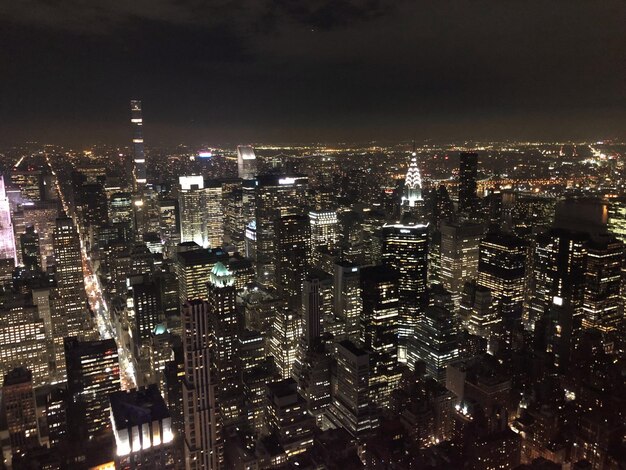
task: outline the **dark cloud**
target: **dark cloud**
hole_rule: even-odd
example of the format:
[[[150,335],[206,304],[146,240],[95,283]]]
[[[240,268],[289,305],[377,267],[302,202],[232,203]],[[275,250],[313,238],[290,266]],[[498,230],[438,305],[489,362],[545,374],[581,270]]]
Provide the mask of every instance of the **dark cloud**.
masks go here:
[[[457,137],[483,137],[553,135],[578,137],[622,135],[626,124],[626,36],[623,32],[626,10],[623,0],[592,2],[585,0],[436,0],[300,0],[107,0],[20,0],[0,3],[0,138],[41,136],[51,140],[106,138],[126,138],[127,102],[132,97],[143,98],[146,117],[161,138],[286,140],[304,138]]]

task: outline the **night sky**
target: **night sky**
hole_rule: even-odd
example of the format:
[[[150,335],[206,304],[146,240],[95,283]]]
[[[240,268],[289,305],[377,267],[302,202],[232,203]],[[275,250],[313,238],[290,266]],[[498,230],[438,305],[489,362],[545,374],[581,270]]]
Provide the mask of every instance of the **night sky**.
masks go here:
[[[129,140],[129,99],[142,99],[147,143],[191,143],[402,140],[431,138],[437,140],[526,138],[541,139],[624,138],[626,127],[626,1],[618,0],[207,0],[4,0],[0,2],[0,143],[36,140],[58,143],[86,144],[98,141],[124,143]]]

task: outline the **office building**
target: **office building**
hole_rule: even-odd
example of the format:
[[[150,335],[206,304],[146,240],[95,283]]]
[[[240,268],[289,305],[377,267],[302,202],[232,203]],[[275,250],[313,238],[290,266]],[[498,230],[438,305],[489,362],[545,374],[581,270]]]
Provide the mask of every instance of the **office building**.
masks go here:
[[[227,264],[228,254],[220,250],[208,250],[199,248],[196,244],[192,244],[189,250],[180,250],[175,254],[174,268],[174,272],[178,281],[178,288],[179,302],[181,306],[188,300],[201,299],[207,299],[208,284],[207,283],[211,271],[217,262],[222,261]]]
[[[339,240],[338,235],[338,219],[336,211],[310,211],[309,216],[311,235],[311,242],[312,256],[315,257],[315,250],[325,249],[331,251],[337,246]]]
[[[252,146],[248,145],[239,145],[237,149],[238,177],[244,180],[251,180],[255,178],[258,172],[257,167],[257,157]]]
[[[286,379],[292,376],[294,362],[295,362],[298,345],[302,332],[302,324],[300,316],[293,310],[288,308],[277,309],[274,319],[271,324],[271,329],[269,339],[269,354],[273,356],[279,372],[282,378]]]
[[[64,341],[67,375],[68,392],[71,398],[70,410],[72,427],[82,438],[92,439],[105,435],[111,431],[109,394],[120,390],[120,369],[116,342],[112,339],[93,341],[80,341],[75,337],[67,337]]]
[[[332,403],[328,410],[328,416],[337,426],[345,429],[354,438],[361,440],[369,436],[378,425],[378,418],[375,406],[370,399],[370,358],[368,353],[351,342],[346,340],[338,343],[336,357],[337,364],[334,370],[333,387]]]
[[[360,341],[366,351],[370,354],[371,366],[369,376],[370,396],[375,403],[382,407],[388,406],[390,394],[397,386],[401,375],[398,359],[398,330],[399,308],[398,274],[390,268],[383,266],[361,268],[361,289],[362,305]]]
[[[56,286],[52,293],[51,309],[52,325],[52,334],[54,342],[56,370],[60,380],[65,377],[64,349],[63,344],[64,338],[71,337],[83,337],[89,330],[87,319],[87,302],[81,253],[82,253],[78,232],[71,218],[59,218],[53,235],[54,243],[55,274]]]
[[[293,379],[289,378],[278,382],[274,382],[267,385],[266,426],[271,435],[275,436],[278,443],[286,454],[288,459],[295,457],[313,446],[313,432],[315,428],[315,422],[313,416],[306,411],[306,403],[303,397],[298,393],[296,383]]]
[[[446,371],[446,366],[460,358],[458,339],[458,330],[452,313],[444,307],[428,306],[420,318],[417,324],[416,336],[419,358],[425,365],[426,373],[433,378],[441,383],[445,383]]]
[[[477,277],[479,261],[480,242],[484,234],[483,225],[468,221],[453,222],[449,221],[442,221],[440,228],[441,234],[440,257],[440,280],[445,289],[451,292],[454,302],[458,306],[461,292],[465,283]]]
[[[265,287],[276,288],[276,257],[280,254],[277,245],[277,235],[276,230],[279,219],[290,216],[302,216],[308,213],[307,202],[308,178],[304,176],[289,176],[265,175],[257,178],[255,201],[255,242],[256,252],[255,256],[257,279],[260,284]]]
[[[343,325],[343,334],[344,338],[356,343],[360,338],[360,321],[363,304],[361,295],[360,266],[347,262],[339,262],[334,265],[334,314],[340,320]]]
[[[276,220],[275,229],[276,242],[275,269],[275,285],[282,296],[288,299],[295,306],[299,306],[302,293],[302,286],[308,272],[311,247],[309,218],[302,216],[286,216]]]
[[[218,382],[211,358],[211,306],[207,301],[193,300],[184,304],[182,312],[183,322],[183,343],[185,376],[183,382],[184,444],[185,468],[189,470],[220,470],[224,464],[224,453],[222,431],[223,424],[220,409],[217,402]]]
[[[410,342],[414,334],[417,319],[425,301],[428,271],[428,225],[412,223],[397,224],[384,224],[383,230],[382,263],[397,272],[398,278],[399,312],[398,333],[399,348],[398,353],[400,362],[405,362],[412,369],[416,357],[409,357]]]
[[[405,179],[403,194],[401,201],[401,212],[412,215],[420,220],[424,215],[424,202],[422,192],[422,181],[420,172],[417,164],[417,160],[415,152],[413,152],[412,156]]]
[[[20,367],[9,371],[4,377],[2,389],[2,411],[8,433],[11,455],[18,455],[37,448],[43,444],[37,414],[37,408],[31,371]],[[6,455],[5,460],[11,461]]]
[[[470,214],[474,214],[478,209],[477,183],[478,163],[478,154],[473,152],[460,152],[459,183],[458,200],[458,206],[459,212]]]
[[[516,236],[499,232],[489,232],[480,243],[478,270],[478,284],[483,287],[489,289],[494,302],[495,312],[502,323],[507,332],[521,324],[526,290],[526,275],[528,247],[524,241]]]
[[[35,230],[34,226],[27,226],[25,232],[20,235],[20,242],[22,258],[22,262],[27,269],[31,271],[41,271],[42,267],[40,250],[39,235]]]

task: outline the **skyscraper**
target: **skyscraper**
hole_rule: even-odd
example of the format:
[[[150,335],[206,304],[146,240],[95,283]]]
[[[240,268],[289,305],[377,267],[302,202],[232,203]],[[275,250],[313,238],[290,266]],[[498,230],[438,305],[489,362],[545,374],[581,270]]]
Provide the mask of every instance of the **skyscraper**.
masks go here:
[[[420,172],[417,164],[417,160],[415,152],[413,153],[405,179],[404,191],[401,201],[401,208],[402,212],[408,213],[421,218],[423,215],[423,208],[424,204],[422,192],[422,181]]]
[[[331,250],[338,244],[338,219],[336,211],[309,211],[309,216],[311,231],[311,247],[313,251],[321,248],[325,248]]]
[[[218,470],[224,467],[224,453],[222,435],[222,419],[216,398],[218,385],[215,369],[211,362],[210,305],[207,301],[193,300],[183,305],[183,345],[185,368],[185,377],[183,383],[183,405],[185,429],[185,440],[184,444],[185,466],[187,470]]]
[[[265,175],[257,178],[255,207],[256,229],[256,269],[258,282],[263,286],[276,288],[276,258],[279,254],[277,248],[276,223],[280,218],[290,216],[302,216],[308,213],[307,200],[308,178],[304,176],[291,176]]]
[[[52,320],[52,332],[55,348],[56,371],[60,378],[64,378],[65,370],[63,340],[67,337],[84,337],[87,318],[87,301],[85,289],[79,234],[71,218],[59,218],[53,235],[55,266],[55,274],[57,285],[52,294],[51,312]]]
[[[29,370],[22,368],[16,368],[7,373],[4,377],[4,382],[2,388],[2,411],[6,424],[11,451],[14,456],[36,448],[43,443],[39,441],[41,437],[37,415],[37,408],[33,386],[32,375]]]
[[[363,303],[361,295],[360,272],[360,267],[354,264],[346,262],[339,262],[334,265],[334,314],[343,324],[343,337],[355,343],[359,341],[360,337],[360,319]]]
[[[355,438],[362,439],[368,436],[378,424],[378,419],[370,397],[370,358],[368,353],[351,342],[344,340],[338,344],[336,357],[337,363],[334,380],[335,386],[333,390],[332,403],[329,409],[329,418],[339,426],[344,428]]]
[[[309,260],[311,249],[310,228],[308,216],[286,216],[276,220],[275,225],[276,247],[275,284],[282,296],[290,300],[292,306],[300,306],[302,286],[309,269]]]
[[[478,209],[477,204],[478,199],[477,190],[478,154],[473,152],[460,152],[459,184],[458,198],[459,204],[459,212],[470,214],[474,213]]]
[[[73,429],[86,433],[79,436],[92,439],[103,435],[111,430],[109,394],[120,390],[120,368],[118,360],[118,350],[115,340],[111,339],[95,341],[80,341],[75,337],[67,337],[64,342],[67,372],[68,391],[72,401],[70,421],[74,424]]]
[[[131,122],[133,130],[134,164],[134,185],[136,190],[142,190],[147,182],[147,176],[145,155],[144,148],[143,129],[142,106],[141,101],[137,100],[131,100]]]
[[[397,387],[401,374],[398,361],[398,323],[399,311],[398,274],[393,270],[385,266],[375,266],[361,268],[361,295],[363,303],[363,308],[361,318],[361,335],[360,342],[370,355],[371,367],[369,379],[370,392],[373,402],[382,407],[388,406],[391,392]]]
[[[253,180],[257,174],[257,158],[253,147],[249,145],[241,145],[237,147],[238,177],[245,180]]]
[[[31,271],[41,271],[42,268],[39,239],[39,235],[35,230],[34,226],[27,227],[25,232],[20,235],[20,242],[22,254],[22,262],[27,269]]]
[[[216,181],[204,181],[203,176],[180,176],[179,181],[179,207],[181,242],[187,242],[192,241],[203,247],[217,248],[222,245],[224,234],[224,226],[222,204],[222,184]]]
[[[302,324],[300,316],[294,310],[287,308],[281,308],[276,312],[271,325],[271,330],[269,338],[269,352],[274,358],[278,369],[283,379],[291,377],[298,347],[298,343],[302,333]]]
[[[490,290],[494,301],[495,310],[504,327],[508,330],[521,323],[525,293],[527,253],[527,245],[523,240],[512,235],[499,232],[489,232],[480,243],[478,270],[478,284]]]
[[[428,306],[425,311],[418,321],[416,333],[418,348],[418,355],[421,361],[425,362],[426,369],[426,373],[440,382],[445,383],[446,368],[448,364],[459,359],[459,347],[457,335],[457,329],[452,313],[443,307],[433,306]]]
[[[456,305],[458,306],[461,292],[465,282],[469,281],[476,277],[479,263],[479,245],[484,233],[483,225],[469,221],[461,221],[457,222],[445,221],[441,223],[441,244],[440,249],[441,265],[440,280],[444,287],[451,292]]]
[[[383,237],[382,260],[384,264],[392,269],[398,274],[399,318],[398,324],[399,358],[400,362],[407,362],[409,367],[412,368],[416,357],[408,358],[409,342],[410,338],[413,338],[418,315],[423,304],[427,285],[428,251],[428,225],[413,223],[398,223],[396,224],[384,224],[383,229]]]
[[[0,175],[0,260],[12,260],[11,263],[14,267],[17,262],[17,256],[14,231],[11,216],[9,201],[6,194],[3,175]]]

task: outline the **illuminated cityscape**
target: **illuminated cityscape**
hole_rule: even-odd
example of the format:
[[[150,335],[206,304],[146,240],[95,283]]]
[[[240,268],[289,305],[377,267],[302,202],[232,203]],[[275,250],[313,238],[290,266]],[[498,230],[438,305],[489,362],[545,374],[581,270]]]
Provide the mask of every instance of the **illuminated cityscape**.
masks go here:
[[[0,6],[0,55],[5,65],[0,81],[0,470],[626,470],[626,146],[623,77],[626,72],[623,2],[511,2],[396,2],[389,0],[335,0],[204,2],[54,2],[35,0]]]

